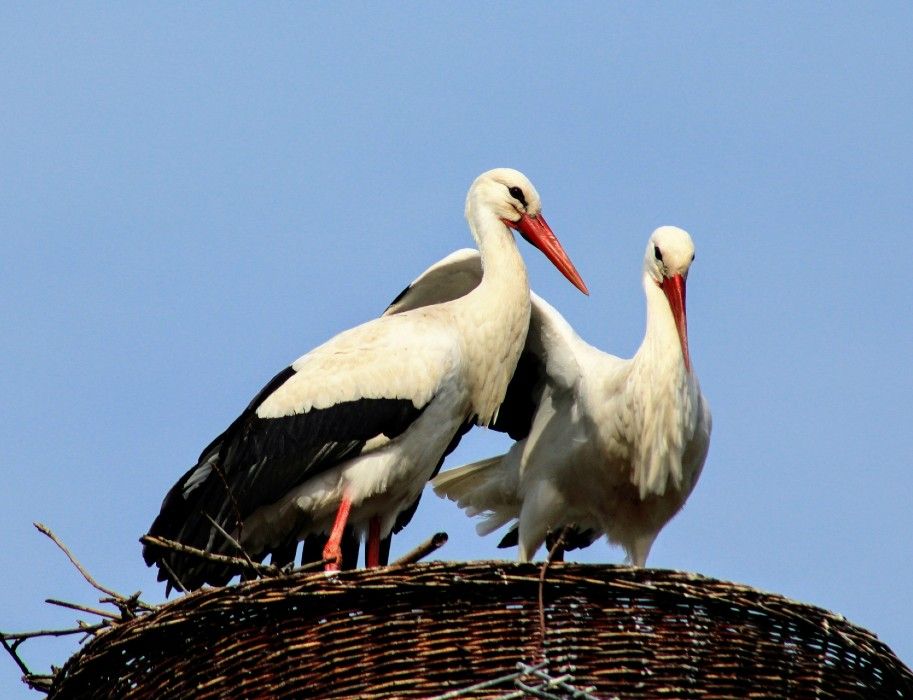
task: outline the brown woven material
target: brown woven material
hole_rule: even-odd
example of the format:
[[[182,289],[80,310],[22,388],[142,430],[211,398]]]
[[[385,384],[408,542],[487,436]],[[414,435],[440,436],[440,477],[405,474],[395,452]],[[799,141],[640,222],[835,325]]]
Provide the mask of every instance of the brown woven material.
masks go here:
[[[183,698],[429,697],[515,671],[517,661],[538,662],[542,657],[538,599],[540,566],[492,562],[455,563],[436,562],[402,567],[345,572],[331,579],[322,574],[304,574],[254,581],[222,589],[207,589],[178,599],[157,611],[101,634],[70,660],[54,682],[51,698]],[[827,611],[739,585],[673,571],[555,563],[548,571],[544,591],[547,627],[545,650],[552,671],[571,665],[576,683],[605,698],[913,698],[913,675],[876,636]],[[470,697],[498,697],[504,688],[478,691]]]

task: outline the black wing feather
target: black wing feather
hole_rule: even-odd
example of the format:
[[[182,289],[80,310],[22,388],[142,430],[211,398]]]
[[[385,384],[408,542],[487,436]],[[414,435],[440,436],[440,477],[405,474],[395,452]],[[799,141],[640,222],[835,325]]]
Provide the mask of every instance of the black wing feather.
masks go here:
[[[528,437],[540,400],[545,374],[545,365],[541,358],[528,350],[524,350],[520,357],[503,401],[498,411],[497,418],[490,426],[491,429],[508,434],[513,439],[518,441]]]
[[[599,537],[599,533],[592,529],[581,530],[576,526],[571,526],[565,534],[562,550],[569,551],[588,547]],[[509,548],[518,546],[519,542],[518,527],[515,525],[505,534],[498,544],[498,548]],[[546,543],[549,550],[554,543],[562,530],[553,530],[548,532]]]
[[[211,552],[234,554],[232,547],[212,526],[207,515],[237,538],[244,520],[259,507],[273,503],[306,480],[359,453],[367,441],[381,434],[393,438],[405,431],[424,410],[407,399],[361,399],[279,418],[261,418],[256,415],[256,408],[295,373],[291,367],[275,376],[232,424],[202,452],[199,462],[176,483],[165,497],[160,513],[150,528],[149,534],[164,537]],[[224,585],[238,572],[226,566],[153,547],[145,546],[143,555],[148,565],[159,564],[159,579],[175,584],[171,570],[185,588],[193,589],[205,584]],[[247,552],[255,560],[262,559],[267,552]]]

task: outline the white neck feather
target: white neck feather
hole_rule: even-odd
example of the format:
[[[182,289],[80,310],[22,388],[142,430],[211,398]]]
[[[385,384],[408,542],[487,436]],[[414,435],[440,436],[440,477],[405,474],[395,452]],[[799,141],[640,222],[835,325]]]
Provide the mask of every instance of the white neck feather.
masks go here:
[[[471,230],[480,250],[483,269],[482,281],[471,293],[458,300],[462,312],[456,315],[465,342],[464,355],[468,360],[466,370],[470,382],[472,409],[482,425],[487,425],[493,420],[503,399],[526,338],[530,313],[529,283],[526,268],[510,229],[488,209],[467,207],[467,216]]]
[[[670,306],[663,292],[649,274],[644,274],[644,287],[647,299],[647,319],[644,339],[633,360],[630,378],[634,398],[634,466],[632,478],[642,498],[652,495],[662,496],[669,487],[680,489],[682,485],[682,455],[695,430],[698,407],[698,387],[693,375],[686,370],[676,327]]]

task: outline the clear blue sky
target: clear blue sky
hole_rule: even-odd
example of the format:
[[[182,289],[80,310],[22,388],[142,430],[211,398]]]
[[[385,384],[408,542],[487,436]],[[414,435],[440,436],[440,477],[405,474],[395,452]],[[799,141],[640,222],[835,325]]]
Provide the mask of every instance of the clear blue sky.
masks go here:
[[[3,301],[0,528],[0,630],[69,626],[76,615],[44,605],[47,596],[93,604],[97,596],[30,522],[46,521],[105,584],[159,601],[164,593],[142,561],[137,540],[154,518],[165,492],[273,373],[332,334],[372,317],[425,266],[470,241],[462,213],[465,192],[475,175],[496,165],[520,168],[538,185],[546,216],[591,288],[591,298],[580,296],[534,249],[524,248],[533,283],[592,343],[626,357],[637,348],[645,320],[639,268],[647,235],[660,224],[689,229],[698,247],[688,293],[692,358],[714,412],[714,435],[703,477],[685,509],[661,534],[649,562],[753,585],[836,611],[879,634],[908,663],[913,662],[913,488],[913,328],[909,266],[913,212],[913,6],[906,3],[475,4],[359,4],[4,4],[0,10],[0,297]],[[428,493],[412,526],[393,546],[400,553],[439,528],[451,533],[444,558],[496,558],[495,538],[479,539],[459,510]],[[37,671],[67,658],[75,641],[28,643],[24,655]],[[504,440],[477,432],[447,462],[470,461],[504,448]],[[27,697],[12,661],[0,656],[0,696]],[[620,562],[621,552],[600,542],[580,557],[589,562]]]

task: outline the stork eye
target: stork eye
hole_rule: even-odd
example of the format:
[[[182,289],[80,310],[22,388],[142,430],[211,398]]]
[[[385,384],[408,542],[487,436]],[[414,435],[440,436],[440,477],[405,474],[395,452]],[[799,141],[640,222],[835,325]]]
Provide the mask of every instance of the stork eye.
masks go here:
[[[654,253],[656,260],[662,262],[663,258],[662,253],[658,246],[654,246]]]
[[[695,259],[695,254],[693,253],[691,257],[691,258],[692,263]]]
[[[525,208],[527,204],[525,197],[521,189],[517,186],[513,186],[508,189],[510,195],[520,202]]]

